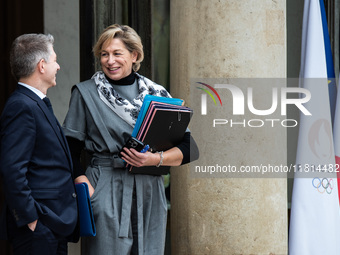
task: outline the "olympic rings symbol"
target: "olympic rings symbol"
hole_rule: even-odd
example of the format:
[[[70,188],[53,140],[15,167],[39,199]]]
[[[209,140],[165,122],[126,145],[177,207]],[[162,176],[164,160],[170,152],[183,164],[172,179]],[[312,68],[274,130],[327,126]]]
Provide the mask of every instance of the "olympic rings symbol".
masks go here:
[[[326,193],[331,194],[333,189],[333,181],[332,177],[331,179],[324,178],[321,180],[320,178],[316,177],[312,180],[312,183],[313,187],[317,189],[319,193],[324,194],[322,193],[328,192]]]

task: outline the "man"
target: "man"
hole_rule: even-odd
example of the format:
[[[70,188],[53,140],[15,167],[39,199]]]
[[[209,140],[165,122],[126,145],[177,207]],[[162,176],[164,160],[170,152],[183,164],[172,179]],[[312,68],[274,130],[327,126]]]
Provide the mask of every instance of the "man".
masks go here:
[[[5,209],[0,227],[2,232],[12,242],[14,254],[67,254],[67,242],[73,235],[77,221],[77,206],[76,195],[72,175],[72,164],[68,146],[59,124],[48,104],[44,102],[48,88],[56,86],[56,74],[60,67],[57,62],[56,54],[53,48],[54,36],[41,34],[25,34],[17,38],[13,43],[10,56],[11,71],[18,81],[18,87],[8,100],[1,116],[0,123],[0,171],[2,175],[5,194]]]

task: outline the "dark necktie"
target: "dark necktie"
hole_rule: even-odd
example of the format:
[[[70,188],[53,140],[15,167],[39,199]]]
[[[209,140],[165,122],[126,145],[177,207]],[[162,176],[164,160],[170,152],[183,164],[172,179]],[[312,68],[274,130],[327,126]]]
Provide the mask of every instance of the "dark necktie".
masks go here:
[[[55,119],[57,126],[58,130],[62,133],[62,131],[60,127],[60,125],[56,118],[55,118],[53,110],[52,105],[48,97],[44,97],[46,98],[43,98],[43,100],[46,105],[50,111],[53,115]]]
[[[47,106],[49,110],[50,110],[53,115],[54,113],[53,112],[52,105],[48,97],[44,97],[46,98],[43,98],[43,100]]]
[[[65,144],[67,143],[62,130],[58,121],[55,117],[54,114],[53,110],[52,105],[48,97],[44,97],[46,98],[43,98],[43,100],[46,105],[53,115],[55,119],[56,123],[56,126],[58,130],[59,130],[64,143]]]

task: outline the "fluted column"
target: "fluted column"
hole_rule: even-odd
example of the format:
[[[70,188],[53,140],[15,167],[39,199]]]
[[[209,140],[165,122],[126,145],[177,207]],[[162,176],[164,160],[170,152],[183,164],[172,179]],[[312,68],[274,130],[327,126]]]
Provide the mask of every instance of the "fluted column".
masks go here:
[[[170,89],[173,96],[183,98],[189,106],[193,106],[193,79],[220,78],[286,78],[286,1],[275,1],[215,0],[207,1],[185,0],[171,0],[171,31],[170,35],[171,43]],[[287,254],[287,178],[203,178],[191,173],[194,162],[190,166],[173,168],[171,174],[171,230],[172,254]],[[273,130],[269,126],[258,129],[246,128],[217,130],[212,128],[210,122],[205,122],[199,111],[195,111],[194,116],[202,117],[201,121],[192,121],[190,128],[201,150],[201,159],[210,156],[207,147],[223,153],[223,162],[230,162],[237,167],[244,165],[250,165],[254,162],[276,162],[280,164],[286,160],[286,130],[282,128]],[[255,102],[260,102],[268,97],[268,88],[258,86]],[[213,137],[220,136],[218,143],[209,144]],[[205,137],[198,135],[197,129],[206,130]]]

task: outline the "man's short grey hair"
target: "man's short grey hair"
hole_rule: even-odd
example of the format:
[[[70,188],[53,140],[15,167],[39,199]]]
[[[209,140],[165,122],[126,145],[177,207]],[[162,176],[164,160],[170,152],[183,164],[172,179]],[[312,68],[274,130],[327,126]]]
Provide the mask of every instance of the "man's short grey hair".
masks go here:
[[[17,80],[21,78],[29,77],[34,71],[37,65],[42,58],[47,62],[52,53],[52,50],[54,41],[54,37],[49,34],[25,34],[16,38],[13,43],[10,54],[10,64],[12,73]]]

